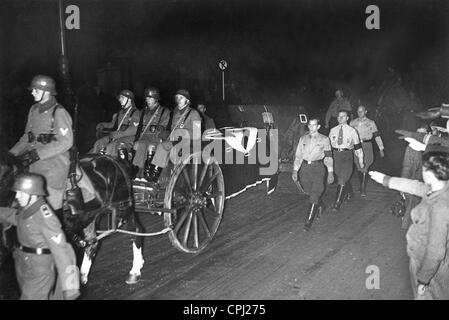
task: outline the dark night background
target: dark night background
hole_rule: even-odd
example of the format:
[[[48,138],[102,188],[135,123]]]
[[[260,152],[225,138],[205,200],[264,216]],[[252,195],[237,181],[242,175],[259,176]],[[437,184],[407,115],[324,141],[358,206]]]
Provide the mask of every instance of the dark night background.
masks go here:
[[[173,106],[172,95],[180,87],[188,88],[196,101],[205,100],[212,115],[221,105],[221,74],[217,64],[220,59],[227,59],[229,66],[226,75],[226,103],[265,104],[287,105],[302,104],[316,114],[327,109],[337,87],[343,87],[347,96],[365,96],[370,88],[379,86],[389,65],[396,65],[408,90],[414,90],[427,107],[447,100],[449,83],[447,75],[449,38],[448,27],[449,4],[447,0],[332,1],[328,0],[134,0],[127,1],[108,0],[65,0],[65,5],[76,4],[80,9],[80,30],[66,30],[66,41],[73,89],[80,99],[79,131],[84,150],[93,144],[96,122],[108,120],[117,107],[114,97],[122,87],[134,90],[140,107],[144,88],[150,85],[160,88],[164,105]],[[34,74],[46,74],[56,77],[59,89],[58,60],[60,53],[58,14],[58,0],[2,0],[0,6],[0,87],[1,135],[5,146],[10,147],[21,135],[32,100],[26,88]],[[380,9],[380,30],[366,30],[365,25],[365,7],[375,3]]]

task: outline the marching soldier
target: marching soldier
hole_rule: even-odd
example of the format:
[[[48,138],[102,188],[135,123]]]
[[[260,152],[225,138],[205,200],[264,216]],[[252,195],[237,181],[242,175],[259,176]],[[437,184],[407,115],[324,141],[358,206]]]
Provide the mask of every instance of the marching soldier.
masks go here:
[[[166,141],[164,141],[158,145],[150,167],[150,174],[149,178],[151,182],[157,182],[161,172],[168,165],[170,153],[173,147],[178,151],[179,135],[180,133],[183,138],[187,138],[191,141],[195,139],[201,139],[201,118],[198,112],[192,108],[191,109],[190,95],[188,91],[180,88],[175,94],[175,98],[177,105],[173,111],[168,126],[171,131]]]
[[[366,187],[368,176],[368,171],[374,160],[373,150],[372,143],[373,138],[374,138],[379,148],[380,157],[384,158],[384,146],[380,134],[374,121],[366,117],[367,111],[364,106],[359,106],[357,110],[358,118],[350,122],[350,126],[356,129],[359,135],[362,147],[364,158],[364,168],[360,168],[359,161],[354,161],[356,165],[359,174],[360,186],[360,193],[362,197],[366,197]]]
[[[139,168],[138,177],[142,177],[143,170],[149,147],[153,149],[160,143],[160,133],[166,129],[170,118],[170,110],[160,105],[159,101],[160,97],[158,89],[149,87],[145,90],[144,95],[146,106],[145,110],[142,112],[135,138],[135,142],[133,147],[136,152],[132,163]]]
[[[111,131],[108,135],[96,141],[92,153],[98,153],[103,150],[107,154],[113,156],[118,156],[118,149],[121,145],[128,150],[132,147],[140,118],[140,112],[136,107],[134,101],[134,94],[129,90],[122,90],[117,97],[122,107],[120,111],[114,114],[111,122],[102,122],[97,125],[97,131],[101,131],[105,129],[110,129]]]
[[[341,110],[347,110],[348,112],[349,117],[351,117],[352,107],[349,101],[346,97],[343,96],[343,91],[339,88],[335,93],[335,98],[331,103],[326,114],[325,119],[325,127],[326,129],[330,127],[331,128],[336,125],[337,125],[338,121],[337,122],[338,112]]]
[[[352,186],[350,180],[353,169],[353,149],[358,159],[360,169],[364,169],[363,151],[357,131],[347,124],[349,117],[349,112],[346,110],[340,110],[338,113],[338,119],[339,125],[331,129],[329,136],[333,150],[335,166],[335,171],[338,181],[337,197],[333,207],[333,211],[338,211],[344,198],[349,199],[353,196]]]
[[[334,181],[333,172],[333,163],[331,147],[329,138],[319,133],[320,126],[318,118],[311,118],[308,125],[309,133],[301,137],[297,146],[292,175],[292,178],[296,183],[298,179],[298,170],[299,172],[299,178],[303,186],[305,191],[309,196],[310,205],[307,217],[304,225],[305,231],[309,230],[317,213],[320,215],[323,209],[321,200],[321,196],[324,190],[324,180],[326,173],[324,166],[326,166],[328,175],[327,181],[330,185]]]
[[[0,221],[17,226],[17,236],[19,244],[14,253],[16,273],[22,300],[35,300],[58,299],[74,300],[80,295],[79,288],[79,271],[76,265],[76,259],[73,249],[67,241],[58,219],[43,197],[47,195],[44,178],[40,175],[32,173],[18,175],[11,190],[16,191],[16,198],[20,207],[19,209],[0,207]]]
[[[56,92],[54,80],[48,76],[36,75],[32,80],[29,88],[36,103],[30,109],[24,134],[10,151],[20,161],[26,166],[29,166],[29,171],[43,175],[46,179],[49,196],[48,201],[54,211],[62,208],[63,196],[66,185],[70,162],[69,150],[73,144],[72,120],[68,112],[55,99]]]

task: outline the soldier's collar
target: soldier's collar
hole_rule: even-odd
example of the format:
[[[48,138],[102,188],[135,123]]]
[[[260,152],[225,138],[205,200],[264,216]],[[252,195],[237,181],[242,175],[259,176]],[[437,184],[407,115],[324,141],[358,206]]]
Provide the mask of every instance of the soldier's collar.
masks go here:
[[[37,104],[39,112],[42,113],[46,111],[47,111],[53,107],[57,104],[56,100],[54,96],[50,96],[49,100],[42,104],[39,103]]]
[[[41,197],[40,196],[37,200],[37,201],[27,208],[22,210],[22,218],[25,219],[29,218],[30,217],[39,210],[39,209],[42,205],[46,204],[45,200]]]

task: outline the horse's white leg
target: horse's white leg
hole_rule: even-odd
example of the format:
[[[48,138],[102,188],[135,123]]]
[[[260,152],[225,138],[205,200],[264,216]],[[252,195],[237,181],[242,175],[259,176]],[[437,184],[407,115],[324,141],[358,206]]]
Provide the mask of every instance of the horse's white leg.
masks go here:
[[[140,280],[141,272],[142,267],[143,269],[144,261],[142,253],[142,247],[138,248],[133,240],[132,244],[133,250],[133,263],[132,268],[129,273],[127,280],[126,278],[126,283],[128,284],[132,284],[136,283]]]
[[[83,259],[80,271],[81,277],[81,282],[84,286],[86,284],[88,280],[88,276],[92,263],[92,261],[89,255],[85,252],[84,253]]]

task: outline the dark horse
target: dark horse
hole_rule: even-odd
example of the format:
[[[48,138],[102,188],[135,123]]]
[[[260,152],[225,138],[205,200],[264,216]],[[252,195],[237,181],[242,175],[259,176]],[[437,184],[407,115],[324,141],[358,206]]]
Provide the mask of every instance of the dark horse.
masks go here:
[[[104,237],[119,230],[131,233],[131,237],[133,249],[133,265],[126,280],[128,284],[136,283],[140,278],[141,270],[144,262],[142,254],[143,237],[136,235],[136,233],[141,233],[143,229],[134,211],[134,201],[131,182],[129,177],[127,164],[109,156],[94,154],[81,158],[77,172],[84,181],[88,181],[88,185],[92,187],[95,194],[94,203],[98,203],[94,207],[87,205],[84,213],[75,213],[65,200],[64,205],[60,218],[65,232],[68,238],[76,248],[83,250],[83,258],[80,270],[82,284],[87,283],[89,271],[98,248],[98,241]],[[3,205],[12,198],[8,188],[12,185],[15,174],[21,170],[16,163],[9,158],[4,150],[0,150],[0,199],[5,198]],[[108,228],[98,236],[97,227],[104,216],[108,217]]]

